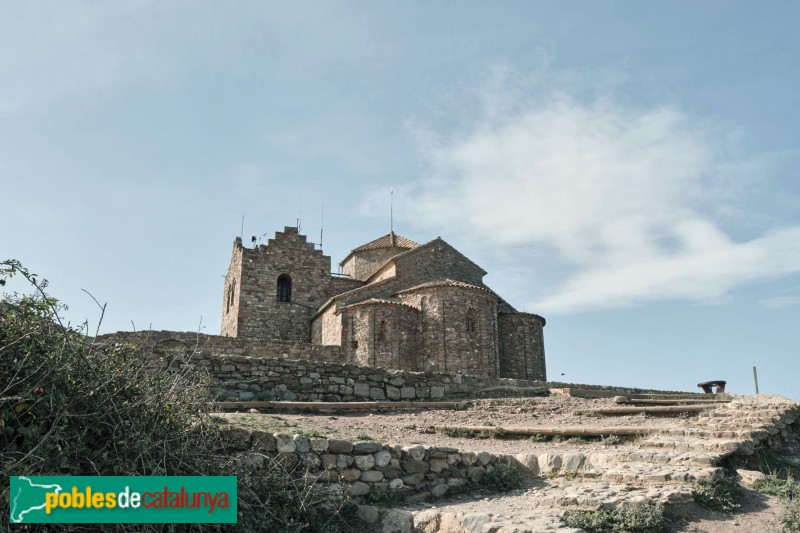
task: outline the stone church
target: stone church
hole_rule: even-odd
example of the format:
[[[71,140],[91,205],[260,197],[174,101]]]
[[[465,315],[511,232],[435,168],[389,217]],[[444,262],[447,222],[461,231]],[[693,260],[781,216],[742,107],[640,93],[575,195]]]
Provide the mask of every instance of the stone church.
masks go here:
[[[430,371],[538,380],[546,380],[543,338],[544,318],[535,314],[519,312],[483,283],[484,270],[439,237],[422,245],[392,232],[354,249],[340,262],[341,274],[331,273],[331,258],[320,251],[293,227],[287,227],[267,243],[248,248],[243,246],[241,238],[235,238],[231,262],[225,279],[221,333],[225,336],[341,346],[344,360],[360,365],[418,371]]]

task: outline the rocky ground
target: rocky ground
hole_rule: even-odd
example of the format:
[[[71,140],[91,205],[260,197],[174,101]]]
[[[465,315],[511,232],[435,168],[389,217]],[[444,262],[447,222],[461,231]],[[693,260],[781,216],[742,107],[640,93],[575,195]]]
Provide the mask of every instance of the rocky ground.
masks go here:
[[[711,405],[706,412],[670,416],[634,415],[606,417],[592,411],[619,406],[611,399],[588,400],[570,397],[476,400],[459,409],[411,410],[366,414],[344,413],[230,413],[221,415],[233,425],[276,432],[297,433],[355,440],[373,440],[404,446],[420,444],[458,448],[458,450],[513,455],[526,477],[522,488],[508,493],[487,496],[478,492],[432,502],[409,504],[403,507],[414,514],[415,530],[432,533],[519,533],[557,530],[570,531],[560,520],[565,510],[611,508],[630,502],[646,500],[666,503],[669,527],[674,531],[725,533],[745,531],[781,532],[782,502],[747,489],[741,510],[733,514],[717,513],[700,507],[692,500],[692,481],[722,475],[721,465],[733,454],[747,454],[775,439],[800,416],[798,404],[782,398],[762,396],[735,397],[731,403]],[[554,438],[493,438],[489,436],[496,427],[590,428],[612,432],[613,428],[647,428],[651,435],[616,439]],[[488,438],[449,437],[433,426],[485,426]]]

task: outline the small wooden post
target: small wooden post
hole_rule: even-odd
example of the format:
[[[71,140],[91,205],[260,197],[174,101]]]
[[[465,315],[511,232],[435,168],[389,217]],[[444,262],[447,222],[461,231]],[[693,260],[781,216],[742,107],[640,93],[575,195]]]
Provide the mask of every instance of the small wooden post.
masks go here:
[[[759,388],[758,381],[757,370],[756,366],[753,366],[753,373],[754,377],[755,389],[756,394],[759,394]]]

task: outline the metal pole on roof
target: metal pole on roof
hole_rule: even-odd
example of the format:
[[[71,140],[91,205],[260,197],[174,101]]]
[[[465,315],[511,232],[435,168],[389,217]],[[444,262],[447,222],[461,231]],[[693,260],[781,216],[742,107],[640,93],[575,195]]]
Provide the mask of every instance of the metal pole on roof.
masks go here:
[[[390,190],[390,233],[393,233],[393,186]]]
[[[755,386],[755,390],[756,394],[759,394],[758,378],[757,374],[757,370],[756,366],[753,366],[753,373]]]

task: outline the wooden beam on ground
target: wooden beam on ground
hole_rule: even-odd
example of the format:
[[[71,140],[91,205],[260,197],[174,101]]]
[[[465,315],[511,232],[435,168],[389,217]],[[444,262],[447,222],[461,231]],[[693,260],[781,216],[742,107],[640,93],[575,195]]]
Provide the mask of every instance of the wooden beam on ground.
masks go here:
[[[629,401],[624,403],[636,404],[659,405],[667,406],[668,405],[697,404],[717,404],[730,403],[731,400],[727,399],[648,399],[630,399]]]
[[[678,406],[653,406],[604,408],[575,410],[576,414],[620,415],[639,414],[643,413],[648,414],[680,413],[693,412],[699,412],[705,410],[712,409],[714,405],[704,405],[689,404]]]
[[[464,430],[477,433],[486,432],[496,432],[501,434],[527,436],[537,435],[552,436],[582,436],[605,437],[614,435],[619,436],[636,436],[656,433],[660,430],[655,428],[639,427],[567,427],[563,428],[543,427],[508,427],[486,426],[433,426],[436,431],[459,430]]]
[[[297,410],[308,409],[312,410],[361,411],[391,410],[404,409],[425,409],[442,408],[461,409],[471,404],[465,401],[457,402],[447,402],[443,401],[437,402],[404,401],[362,402],[305,402],[283,401],[243,401],[237,402],[227,401],[225,402],[211,402],[212,409],[276,409]]]

